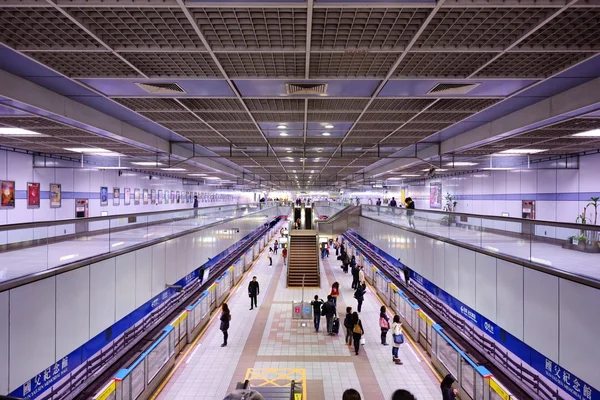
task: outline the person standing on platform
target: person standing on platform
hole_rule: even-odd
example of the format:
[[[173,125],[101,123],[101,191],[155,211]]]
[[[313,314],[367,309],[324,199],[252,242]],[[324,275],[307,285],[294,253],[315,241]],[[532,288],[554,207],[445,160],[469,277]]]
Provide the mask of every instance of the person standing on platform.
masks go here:
[[[267,253],[267,257],[269,261],[269,266],[272,266],[272,257],[270,253]]]
[[[194,196],[194,201],[193,205],[194,211],[194,217],[197,218],[198,216],[198,210],[197,210],[199,205],[198,204],[198,197],[196,196]]]
[[[360,341],[364,333],[364,329],[363,328],[362,323],[357,312],[353,312],[353,337],[355,353],[357,355],[359,355]]]
[[[339,295],[339,284],[336,280],[336,282],[334,282],[332,286],[331,292],[330,294],[333,300],[334,305],[338,306],[337,305],[337,299]]]
[[[404,341],[404,338],[402,332],[402,326],[399,315],[395,315],[393,319],[392,328],[393,348],[392,346],[393,362],[398,365],[403,365],[399,357],[399,349],[401,345]]]
[[[286,261],[288,253],[288,251],[286,247],[284,247],[282,251],[282,254],[284,265],[286,265]]]
[[[228,335],[228,331],[231,319],[231,316],[229,308],[226,302],[222,306],[222,313],[220,319],[220,329],[223,333],[224,343],[220,346],[223,347],[227,346]]]
[[[259,284],[257,281],[257,277],[253,275],[252,281],[250,281],[248,288],[248,292],[250,299],[251,306],[250,311],[251,309],[252,311],[255,306],[257,307],[257,297],[259,294]]]
[[[414,221],[414,214],[415,206],[414,202],[411,197],[407,197],[406,200],[406,207],[407,211],[406,211],[409,224],[410,228],[416,229]]]
[[[278,242],[279,241],[275,240],[273,248],[274,249],[274,253],[276,256],[278,249]]]
[[[395,215],[395,208],[397,207],[397,203],[394,197],[392,197],[391,201],[389,203],[389,207],[391,207],[392,214]]]
[[[316,332],[320,331],[319,330],[321,317],[322,309],[324,305],[324,304],[323,300],[319,299],[318,295],[314,295],[314,299],[311,303],[313,310],[314,327]]]
[[[454,377],[451,374],[447,374],[442,381],[440,386],[442,393],[442,399],[445,400],[456,400],[457,396],[456,397],[458,390],[453,388],[452,389],[452,385],[455,381]]]
[[[344,326],[346,330],[346,334],[345,339],[346,343],[348,346],[352,346],[353,335],[352,334],[353,323],[352,308],[347,306],[346,311],[346,315],[344,321]]]
[[[381,344],[385,346],[387,346],[388,345],[387,340],[387,333],[390,328],[389,319],[388,314],[387,316],[386,308],[385,306],[381,306],[380,311],[380,318],[379,323],[381,330]]]
[[[364,267],[362,266],[358,266],[358,280],[359,284],[365,284],[366,280],[365,279]]]
[[[357,310],[360,314],[362,308],[362,304],[364,300],[364,295],[366,292],[366,286],[363,282],[363,285],[359,284],[358,287],[355,292],[354,296],[358,303]]]
[[[352,289],[357,289],[359,285],[359,274],[360,270],[358,266],[356,265],[351,269],[352,277],[353,277],[352,284]]]
[[[334,335],[333,330],[333,324],[334,318],[336,314],[336,304],[335,304],[332,296],[328,294],[327,301],[323,306],[321,314],[326,317],[327,325],[327,329],[328,335],[332,336]]]

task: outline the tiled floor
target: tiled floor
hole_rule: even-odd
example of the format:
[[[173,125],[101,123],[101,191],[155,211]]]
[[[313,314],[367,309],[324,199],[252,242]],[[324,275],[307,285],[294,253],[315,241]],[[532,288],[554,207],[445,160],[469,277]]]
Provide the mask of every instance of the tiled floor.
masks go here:
[[[374,294],[368,292],[361,315],[366,333],[367,343],[357,357],[345,346],[343,331],[339,336],[331,337],[324,334],[326,318],[322,318],[320,333],[314,331],[312,321],[292,320],[292,300],[302,300],[302,289],[289,289],[285,287],[285,269],[280,256],[274,256],[274,265],[270,268],[264,252],[228,302],[233,311],[228,347],[221,348],[222,337],[218,321],[213,321],[198,344],[181,364],[160,394],[158,399],[221,399],[234,388],[236,383],[243,380],[249,368],[302,368],[306,370],[308,400],[341,399],[343,391],[351,387],[356,389],[368,400],[389,399],[394,390],[401,388],[408,389],[421,400],[440,399],[437,379],[416,350],[403,345],[401,356],[405,365],[399,366],[392,363],[391,346],[382,346],[379,339],[380,331],[378,323],[380,303]],[[304,293],[304,299],[308,300],[316,294],[325,298],[334,279],[341,284],[341,297],[338,301],[338,309],[343,319],[346,301],[355,306],[351,288],[351,276],[342,273],[333,255],[321,265],[321,288],[307,288]],[[259,310],[250,311],[245,289],[252,274],[257,276],[262,288],[259,298]]]
[[[539,240],[532,240],[494,233],[465,229],[454,226],[445,226],[433,221],[415,220],[416,229],[435,235],[448,238],[490,251],[508,255],[524,260],[530,261],[541,266],[564,271],[596,280],[600,280],[600,270],[597,266],[600,259],[600,254],[586,253],[562,248],[561,246],[543,242]],[[398,215],[383,214],[379,215],[374,211],[363,211],[364,216],[408,228],[408,221],[406,217],[399,215],[402,211],[398,210]]]

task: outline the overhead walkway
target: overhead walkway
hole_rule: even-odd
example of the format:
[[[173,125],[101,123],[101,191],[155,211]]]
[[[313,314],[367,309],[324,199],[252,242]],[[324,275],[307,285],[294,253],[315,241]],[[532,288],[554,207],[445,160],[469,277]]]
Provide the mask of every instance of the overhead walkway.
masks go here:
[[[406,228],[412,229],[416,232],[450,240],[469,246],[493,256],[509,256],[542,268],[560,271],[587,279],[600,281],[600,244],[600,226],[550,222],[515,218],[433,211],[414,210],[414,224],[412,228],[405,209],[382,206],[361,206],[361,216]],[[565,247],[570,243],[569,237],[582,235],[591,240],[587,247],[597,247],[599,252],[588,253]]]
[[[253,204],[213,206],[186,210],[176,210],[146,213],[116,215],[112,216],[6,225],[0,227],[0,282],[7,281],[53,269],[104,254],[117,253],[165,237],[183,233],[195,229],[277,207],[280,203],[253,203]]]

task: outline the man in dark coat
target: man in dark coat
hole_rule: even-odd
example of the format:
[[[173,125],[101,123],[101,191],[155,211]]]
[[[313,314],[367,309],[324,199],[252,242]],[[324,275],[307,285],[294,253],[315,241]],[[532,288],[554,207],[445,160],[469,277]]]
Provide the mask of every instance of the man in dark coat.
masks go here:
[[[329,335],[334,335],[333,330],[333,322],[334,318],[337,313],[336,310],[336,306],[331,295],[328,295],[327,301],[322,307],[322,315],[326,316],[327,326],[327,331]]]
[[[352,284],[352,289],[357,289],[359,285],[359,275],[360,269],[357,264],[354,264],[352,267],[351,271],[353,279]]]
[[[249,284],[248,289],[248,293],[250,298],[251,306],[250,311],[251,309],[252,311],[255,306],[257,307],[257,297],[259,294],[259,284],[257,280],[256,276],[253,276],[252,280]]]

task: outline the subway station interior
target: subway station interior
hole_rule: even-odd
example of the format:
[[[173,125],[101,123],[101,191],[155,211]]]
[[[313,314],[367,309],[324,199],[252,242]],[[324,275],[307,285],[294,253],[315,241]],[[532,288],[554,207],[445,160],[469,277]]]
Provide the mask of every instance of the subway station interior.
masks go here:
[[[357,400],[600,400],[600,224],[600,1],[590,0],[0,0],[0,399],[193,400]]]

